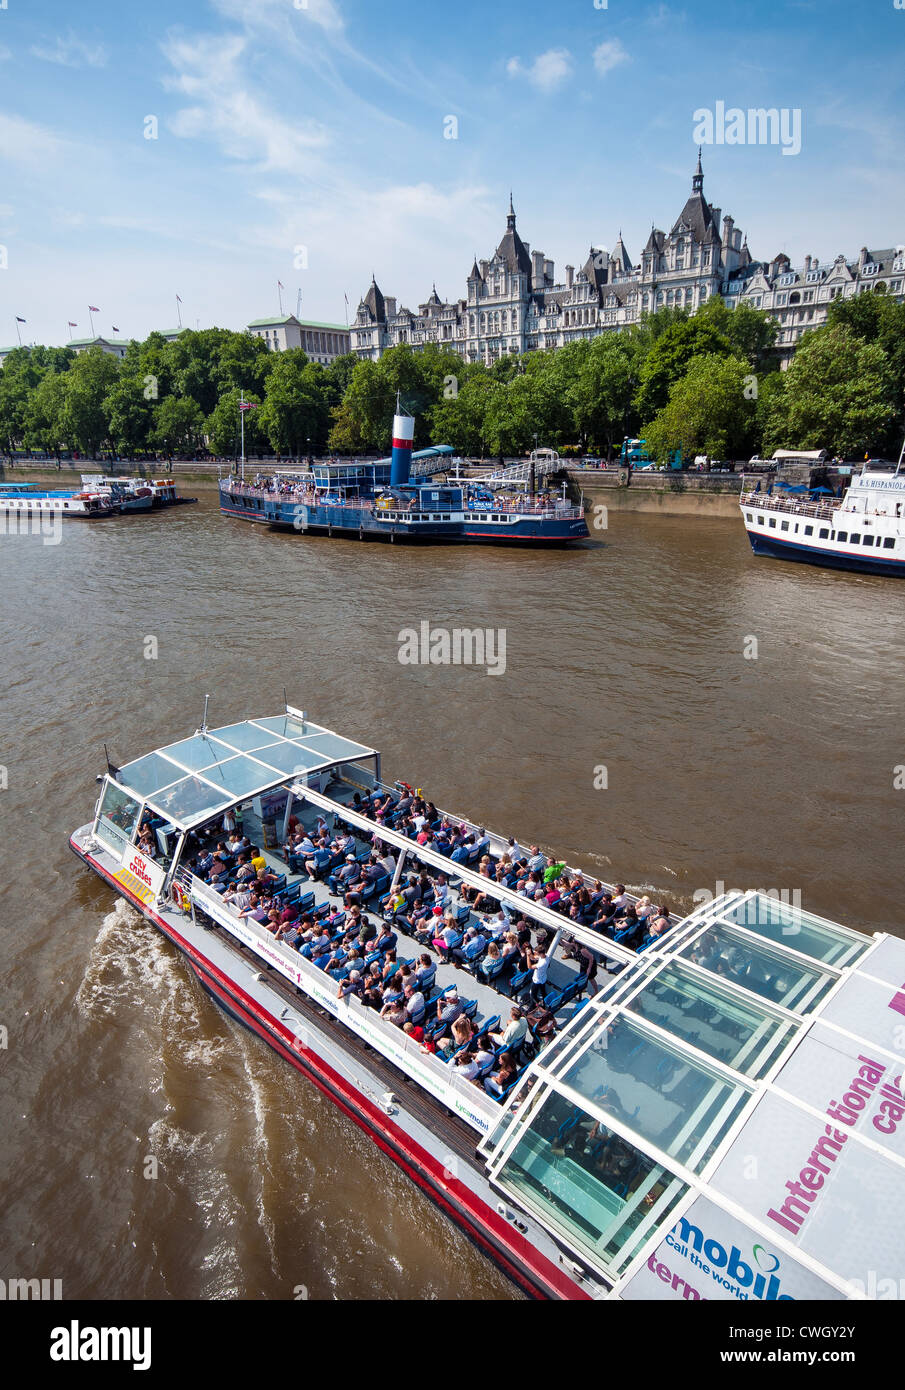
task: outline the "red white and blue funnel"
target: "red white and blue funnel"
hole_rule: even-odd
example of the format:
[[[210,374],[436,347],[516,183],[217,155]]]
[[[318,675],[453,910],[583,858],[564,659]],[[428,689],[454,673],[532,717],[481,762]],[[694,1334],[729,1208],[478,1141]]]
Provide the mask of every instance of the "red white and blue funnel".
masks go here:
[[[413,417],[398,413],[394,416],[392,437],[391,473],[390,480],[391,485],[408,484],[410,477],[414,429],[415,423]]]

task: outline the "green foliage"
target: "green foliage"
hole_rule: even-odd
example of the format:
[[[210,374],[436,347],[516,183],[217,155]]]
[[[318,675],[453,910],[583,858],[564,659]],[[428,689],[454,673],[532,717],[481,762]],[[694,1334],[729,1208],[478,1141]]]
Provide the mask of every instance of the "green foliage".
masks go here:
[[[260,397],[252,392],[242,392],[240,388],[233,388],[221,396],[205,423],[210,446],[215,454],[226,456],[238,456],[240,452],[241,429],[239,405],[241,399],[260,406]],[[258,418],[261,412],[259,408],[244,411],[244,433],[246,454],[258,447],[263,437]]]
[[[729,340],[716,321],[716,315],[700,313],[696,317],[679,320],[669,327],[651,344],[641,367],[639,388],[635,402],[640,418],[650,419],[666,406],[672,386],[684,375],[693,358],[706,355],[730,356],[731,348]]]
[[[803,449],[824,448],[839,457],[855,457],[874,452],[878,440],[888,435],[900,405],[895,396],[895,372],[880,342],[866,342],[843,322],[835,322],[805,335],[772,401],[765,429],[765,449],[771,451],[779,446]]]
[[[617,453],[623,438],[643,434],[662,459],[670,449],[739,457],[780,447],[825,447],[842,454],[896,451],[905,419],[905,306],[878,294],[866,294],[832,303],[827,326],[805,335],[788,372],[777,371],[776,324],[768,315],[745,305],[730,311],[716,295],[694,316],[679,308],[661,308],[628,330],[581,339],[556,350],[504,355],[490,365],[466,362],[446,344],[398,345],[376,362],[348,353],[322,368],[299,350],[273,354],[259,338],[222,329],[186,330],[170,343],[159,332],[129,343],[122,361],[95,348],[76,356],[70,349],[35,347],[11,351],[0,371],[0,442],[10,451],[22,446],[93,453],[104,446],[131,457],[158,450],[171,455],[206,447],[227,456],[239,452],[239,393],[261,407],[245,414],[247,450],[296,457],[328,448],[345,455],[389,452],[396,401],[416,419],[415,448],[445,442],[467,455],[525,454],[537,443],[560,450]]]
[[[755,438],[756,416],[755,402],[746,396],[746,386],[750,378],[748,363],[739,357],[708,354],[692,358],[684,376],[672,386],[667,405],[643,431],[651,455],[663,461],[672,448],[681,447],[686,460],[704,452],[714,458],[733,458],[750,454]]]

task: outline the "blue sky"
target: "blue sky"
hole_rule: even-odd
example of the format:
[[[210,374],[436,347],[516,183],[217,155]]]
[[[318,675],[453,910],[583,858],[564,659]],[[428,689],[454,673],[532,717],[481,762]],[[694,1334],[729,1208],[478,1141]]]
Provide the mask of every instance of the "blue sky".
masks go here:
[[[368,287],[373,269],[383,290],[413,308],[436,286],[442,298],[462,297],[473,256],[489,256],[504,231],[510,186],[523,238],[557,262],[581,264],[591,244],[611,247],[620,230],[635,261],[653,224],[669,228],[685,201],[695,160],[694,111],[715,106],[800,108],[802,153],[788,158],[777,146],[714,145],[704,149],[705,194],[743,227],[755,258],[785,250],[794,262],[905,242],[905,186],[901,129],[905,13],[890,0],[856,6],[833,0],[759,4],[593,0],[494,0],[161,0],[156,4],[9,0],[0,16],[0,236],[8,264],[0,273],[0,345],[15,341],[15,314],[26,317],[26,340],[63,342],[71,319],[88,334],[87,304],[100,306],[94,328],[133,337],[174,325],[178,292],[185,323],[236,327],[277,310],[277,280],[285,285],[284,308],[293,312],[301,289],[303,317],[342,322]],[[458,121],[457,139],[443,138],[451,116]]]

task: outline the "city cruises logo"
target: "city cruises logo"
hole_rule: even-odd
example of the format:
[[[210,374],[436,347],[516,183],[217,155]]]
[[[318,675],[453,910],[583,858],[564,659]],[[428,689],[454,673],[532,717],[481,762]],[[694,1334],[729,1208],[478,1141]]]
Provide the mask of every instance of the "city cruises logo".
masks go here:
[[[713,109],[699,108],[694,111],[693,141],[699,145],[743,145],[780,146],[783,157],[800,154],[802,146],[802,113],[800,108],[749,108],[727,107],[725,101],[717,100]]]
[[[779,1255],[758,1242],[752,1246],[750,1255],[744,1255],[739,1246],[732,1244],[728,1249],[713,1237],[705,1236],[701,1228],[695,1226],[685,1217],[681,1217],[665,1239],[666,1246],[689,1262],[702,1277],[715,1282],[732,1297],[740,1300],[779,1301],[794,1301],[793,1295],[781,1292],[781,1264]],[[702,1298],[700,1293],[692,1291],[682,1296]],[[659,1275],[660,1266],[654,1267],[649,1260],[649,1267]],[[651,1261],[659,1259],[655,1251]],[[677,1276],[672,1276],[674,1288]]]

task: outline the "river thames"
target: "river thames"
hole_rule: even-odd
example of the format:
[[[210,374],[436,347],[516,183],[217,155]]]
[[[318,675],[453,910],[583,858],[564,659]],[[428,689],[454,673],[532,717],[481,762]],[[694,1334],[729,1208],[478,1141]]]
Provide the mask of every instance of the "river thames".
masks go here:
[[[610,513],[610,529],[572,551],[515,552],[493,548],[391,546],[278,534],[221,518],[209,491],[198,506],[65,528],[59,546],[28,536],[0,538],[4,643],[2,1024],[7,1031],[0,1119],[5,1186],[1,1276],[62,1278],[64,1298],[372,1298],[514,1298],[514,1289],[352,1123],[263,1044],[219,1013],[174,949],[71,855],[66,839],[91,817],[105,748],[117,764],[195,731],[208,693],[213,725],[281,711],[284,695],[318,722],[382,750],[384,775],[420,785],[437,804],[554,851],[572,864],[691,909],[695,894],[755,886],[800,896],[802,907],[860,928],[904,934],[899,868],[905,789],[902,693],[905,688],[905,590],[892,581],[753,558],[741,521]],[[505,631],[505,671],[400,663],[400,631],[420,624]]]

